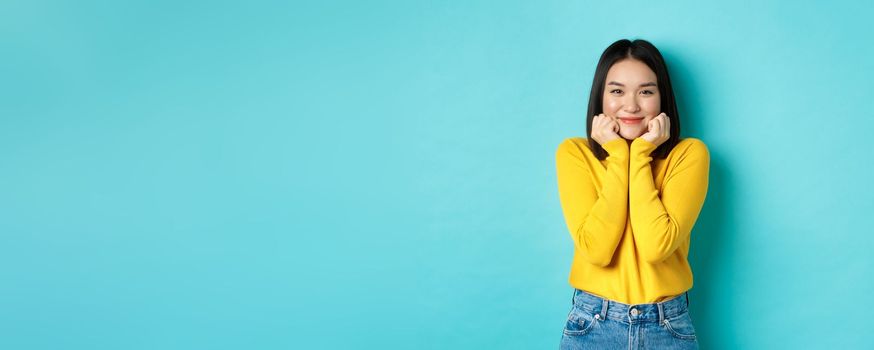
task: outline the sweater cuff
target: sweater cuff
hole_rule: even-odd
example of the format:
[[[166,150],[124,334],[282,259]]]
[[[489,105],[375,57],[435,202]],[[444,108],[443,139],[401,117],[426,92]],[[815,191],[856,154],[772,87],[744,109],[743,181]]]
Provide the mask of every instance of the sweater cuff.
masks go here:
[[[619,138],[609,141],[601,145],[603,149],[607,151],[611,155],[620,155],[627,154],[629,149],[627,141],[624,138],[620,137]]]
[[[640,137],[638,137],[632,141],[631,148],[631,153],[636,154],[650,155],[650,153],[658,147],[658,146]]]

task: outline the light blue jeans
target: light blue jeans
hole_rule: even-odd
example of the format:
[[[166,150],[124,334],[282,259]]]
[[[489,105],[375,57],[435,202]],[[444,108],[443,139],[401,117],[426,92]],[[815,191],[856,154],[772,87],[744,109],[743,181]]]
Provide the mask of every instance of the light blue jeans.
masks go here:
[[[693,323],[688,310],[689,301],[687,292],[668,300],[658,303],[630,305],[599,297],[590,293],[574,288],[571,310],[568,315],[560,344],[560,349],[620,349],[624,350],[651,349],[698,349],[698,344]]]

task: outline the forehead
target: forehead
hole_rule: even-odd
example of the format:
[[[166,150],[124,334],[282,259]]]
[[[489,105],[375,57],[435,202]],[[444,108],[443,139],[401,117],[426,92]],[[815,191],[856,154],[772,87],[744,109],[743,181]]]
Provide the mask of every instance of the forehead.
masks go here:
[[[623,59],[613,64],[609,70],[608,70],[606,82],[615,81],[622,83],[633,84],[656,81],[656,75],[646,64],[638,60],[632,59]]]

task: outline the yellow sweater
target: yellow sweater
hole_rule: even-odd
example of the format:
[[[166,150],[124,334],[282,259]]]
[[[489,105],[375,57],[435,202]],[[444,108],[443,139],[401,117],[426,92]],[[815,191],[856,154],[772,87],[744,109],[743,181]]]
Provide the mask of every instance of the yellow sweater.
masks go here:
[[[570,286],[613,300],[628,304],[654,303],[665,300],[689,290],[693,284],[692,272],[687,259],[690,246],[690,233],[703,205],[708,187],[709,167],[709,151],[701,140],[693,138],[682,139],[672,150],[666,159],[655,159],[649,155],[657,146],[641,138],[634,139],[629,147],[624,137],[610,141],[601,146],[610,154],[600,162],[588,147],[588,139],[573,137],[564,140],[556,150],[556,160],[559,196],[566,224],[575,247],[569,279]]]

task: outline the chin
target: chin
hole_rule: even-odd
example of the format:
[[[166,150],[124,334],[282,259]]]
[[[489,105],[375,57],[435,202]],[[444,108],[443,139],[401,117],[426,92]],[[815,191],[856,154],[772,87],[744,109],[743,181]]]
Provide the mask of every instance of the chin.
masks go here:
[[[629,134],[621,132],[619,135],[627,140],[633,140],[642,135],[641,133]]]

